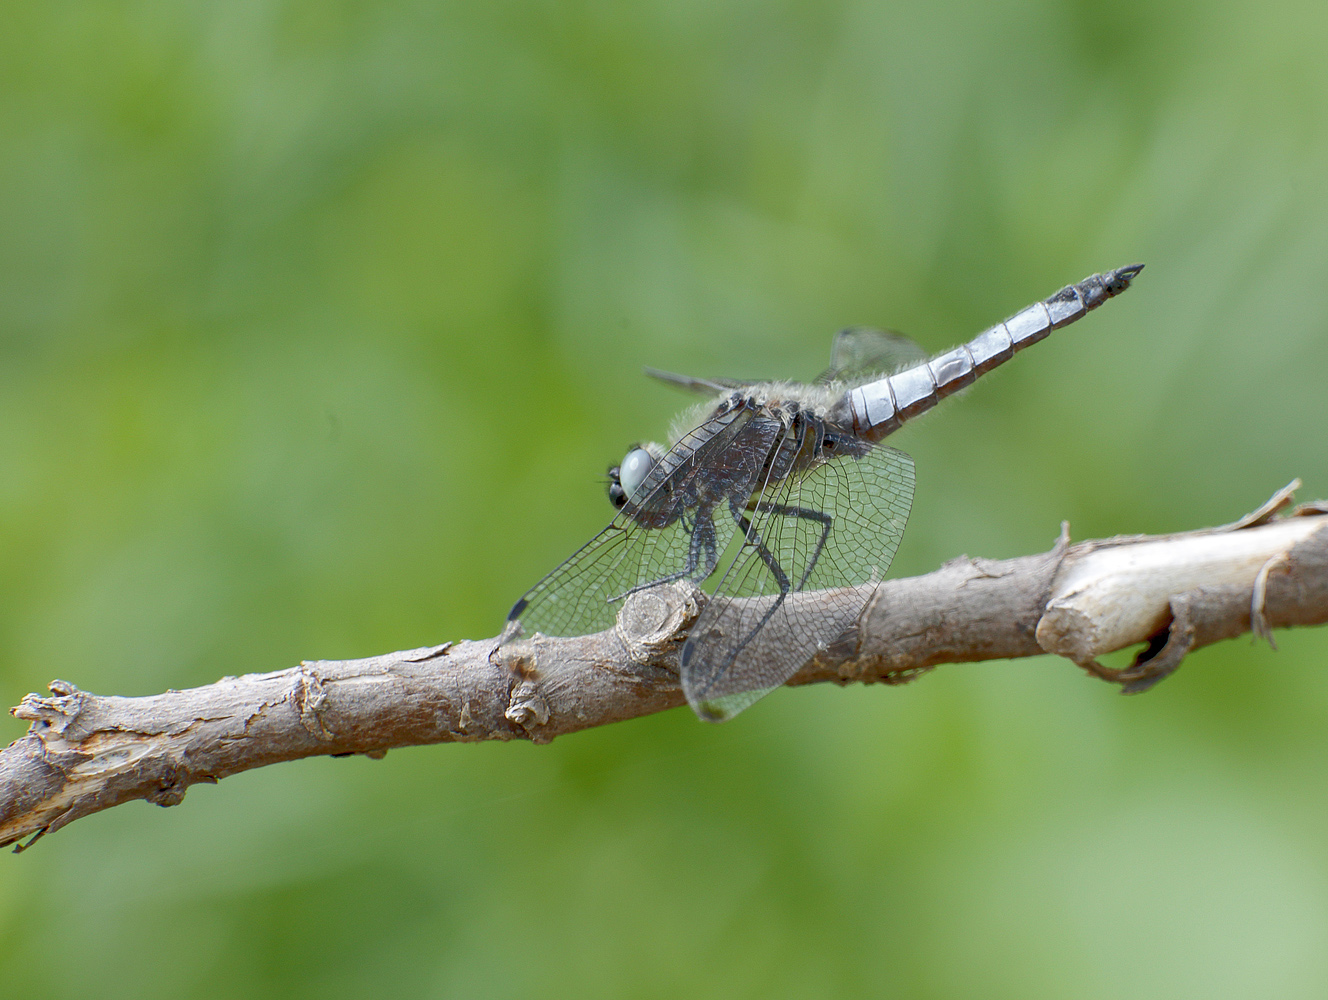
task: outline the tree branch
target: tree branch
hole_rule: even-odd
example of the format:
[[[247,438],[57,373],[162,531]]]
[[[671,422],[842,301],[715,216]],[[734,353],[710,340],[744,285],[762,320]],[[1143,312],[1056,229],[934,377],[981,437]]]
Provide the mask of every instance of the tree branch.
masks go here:
[[[12,714],[31,722],[30,731],[0,753],[0,846],[50,833],[78,818],[136,798],[170,806],[180,802],[189,786],[281,761],[326,754],[380,757],[395,746],[494,739],[547,742],[560,735],[682,705],[676,670],[677,652],[706,595],[689,586],[672,585],[638,593],[626,602],[614,629],[580,638],[532,637],[495,649],[496,640],[451,643],[358,660],[305,662],[290,670],[226,678],[204,687],[140,698],[92,695],[58,679],[50,684],[51,698],[28,694]],[[1058,653],[1130,693],[1145,690],[1173,671],[1191,650],[1250,631],[1271,639],[1270,628],[1328,622],[1328,503],[1305,504],[1285,517],[1275,517],[1289,502],[1295,482],[1251,515],[1225,527],[1163,536],[1136,536],[1069,544],[1066,531],[1050,552],[998,562],[962,557],[925,576],[882,582],[853,633],[806,665],[789,683],[902,682],[938,664]],[[1099,664],[1099,655],[1146,642],[1131,667],[1113,671]],[[812,614],[826,592],[791,595]]]

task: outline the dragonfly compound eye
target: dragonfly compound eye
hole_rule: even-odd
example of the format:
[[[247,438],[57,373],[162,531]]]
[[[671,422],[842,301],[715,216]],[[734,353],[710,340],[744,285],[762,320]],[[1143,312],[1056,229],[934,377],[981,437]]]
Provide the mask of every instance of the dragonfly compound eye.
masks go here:
[[[642,448],[633,448],[624,458],[619,468],[618,482],[621,487],[624,501],[632,496],[648,476],[656,461],[649,452]]]

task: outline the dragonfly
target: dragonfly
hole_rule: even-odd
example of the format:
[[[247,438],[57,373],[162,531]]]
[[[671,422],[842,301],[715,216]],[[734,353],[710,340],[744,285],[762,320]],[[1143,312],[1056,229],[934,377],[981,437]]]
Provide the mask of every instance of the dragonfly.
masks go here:
[[[647,369],[647,373],[708,398],[676,424],[671,444],[638,443],[609,472],[608,497],[616,512],[609,525],[528,591],[511,609],[502,641],[524,634],[579,636],[612,628],[625,599],[652,588],[682,583],[708,587],[708,595],[678,654],[682,690],[697,716],[710,722],[729,719],[790,679],[802,665],[850,633],[893,559],[905,529],[914,496],[914,465],[907,453],[881,443],[889,434],[1055,330],[1074,322],[1128,288],[1144,266],[1136,263],[1087,278],[1025,308],[953,350],[928,358],[905,337],[883,331],[853,328],[836,335],[830,369],[810,383],[696,378]],[[812,589],[822,598],[812,606],[789,597]]]

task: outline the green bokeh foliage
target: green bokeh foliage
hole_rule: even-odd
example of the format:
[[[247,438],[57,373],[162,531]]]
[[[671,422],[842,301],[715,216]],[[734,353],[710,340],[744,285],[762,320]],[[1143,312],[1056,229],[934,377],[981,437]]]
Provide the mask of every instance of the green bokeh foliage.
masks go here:
[[[938,350],[1084,274],[1140,259],[1150,266],[1132,292],[899,435],[918,462],[918,502],[896,571],[922,573],[963,552],[999,558],[1047,548],[1065,518],[1078,536],[1192,528],[1234,518],[1298,475],[1308,496],[1327,496],[1328,14],[1321,3],[844,2],[153,2],[7,4],[0,39],[0,695],[7,705],[58,675],[100,693],[143,694],[246,672],[493,634],[514,597],[607,520],[601,472],[633,440],[661,436],[680,399],[638,376],[642,364],[709,375],[808,377],[822,367],[832,331],[853,324],[894,325]],[[537,746],[497,744],[396,750],[383,761],[318,759],[234,777],[166,812],[136,803],[81,821],[0,869],[0,977],[5,995],[130,997],[483,996],[1321,997],[1328,989],[1327,631],[1279,635],[1280,653],[1242,640],[1202,652],[1153,694],[1128,700],[1053,659],[946,668],[908,687],[781,691],[724,728],[700,725],[685,710]]]

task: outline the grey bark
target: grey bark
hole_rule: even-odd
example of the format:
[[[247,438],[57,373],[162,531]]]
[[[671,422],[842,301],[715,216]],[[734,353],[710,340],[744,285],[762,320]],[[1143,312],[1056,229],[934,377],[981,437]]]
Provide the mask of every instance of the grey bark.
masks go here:
[[[610,631],[576,638],[531,637],[497,648],[495,640],[451,643],[357,660],[304,662],[292,669],[223,679],[205,687],[139,698],[93,695],[59,679],[50,684],[51,696],[27,695],[12,714],[31,723],[28,733],[0,752],[0,846],[52,832],[78,818],[133,799],[178,805],[189,786],[272,763],[323,754],[380,757],[395,746],[519,738],[544,743],[560,735],[683,705],[676,669],[677,652],[706,595],[688,586],[668,586],[633,595]],[[1191,650],[1250,631],[1271,639],[1270,628],[1328,622],[1328,503],[1305,504],[1285,517],[1275,517],[1290,501],[1293,484],[1254,513],[1228,526],[1166,536],[1136,536],[1069,544],[1066,533],[1047,553],[997,561],[961,557],[925,576],[885,581],[877,587],[854,632],[804,666],[789,684],[872,682],[901,683],[936,665],[1057,653],[1130,693],[1145,690],[1173,671]],[[1099,664],[1101,653],[1147,643],[1130,667],[1112,671]],[[814,607],[824,594],[806,593],[789,598]]]

